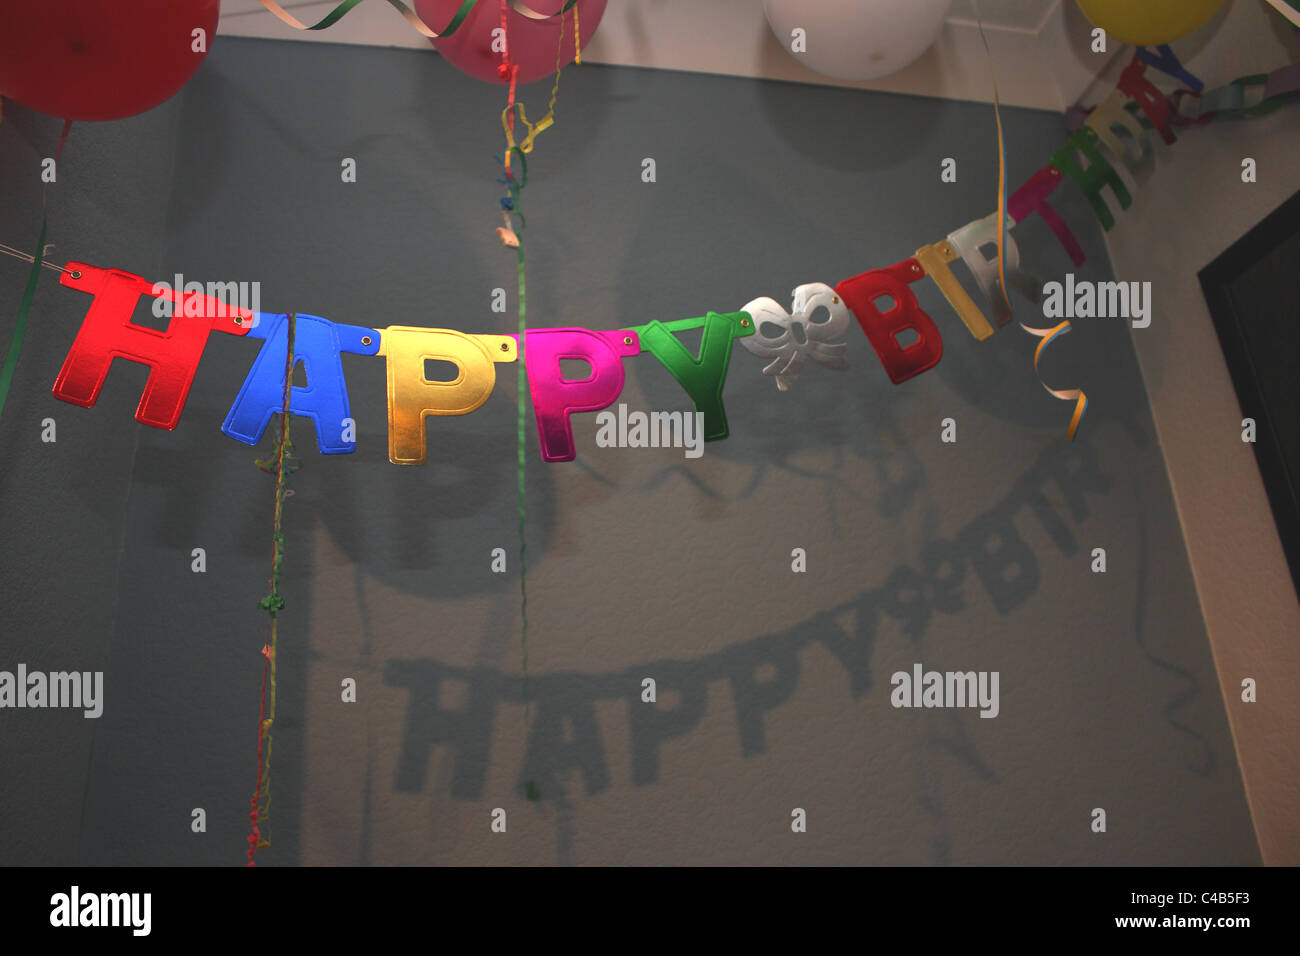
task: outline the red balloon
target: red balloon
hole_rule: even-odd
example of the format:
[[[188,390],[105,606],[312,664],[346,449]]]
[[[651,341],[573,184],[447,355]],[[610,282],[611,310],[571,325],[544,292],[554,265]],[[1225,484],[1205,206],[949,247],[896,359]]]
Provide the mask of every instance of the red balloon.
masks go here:
[[[548,15],[548,19],[536,20],[517,12],[511,2],[506,15],[510,62],[518,68],[518,83],[529,83],[555,74],[561,27],[564,31],[563,46],[559,50],[560,66],[570,64],[575,58],[574,23],[576,9],[581,44],[585,47],[605,12],[607,0],[581,0],[562,17],[556,16],[567,0],[521,0],[534,12]],[[493,51],[493,30],[501,26],[501,0],[479,0],[459,28],[451,36],[431,41],[437,50],[457,68],[478,79],[501,84],[510,80],[499,71],[503,56],[499,50]],[[415,9],[422,20],[434,31],[443,31],[464,0],[416,0]]]
[[[39,112],[74,120],[113,120],[137,114],[157,106],[175,93],[195,74],[215,36],[220,0],[3,0],[0,4],[0,94]],[[195,52],[194,30],[203,29],[203,52]]]

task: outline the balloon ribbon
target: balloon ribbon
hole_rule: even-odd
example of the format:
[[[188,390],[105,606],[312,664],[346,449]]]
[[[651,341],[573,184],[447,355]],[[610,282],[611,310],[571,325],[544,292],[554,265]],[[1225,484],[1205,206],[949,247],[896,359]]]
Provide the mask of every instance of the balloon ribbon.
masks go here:
[[[293,450],[289,426],[292,385],[296,314],[288,313],[288,337],[279,435],[273,459],[259,460],[255,463],[266,472],[273,462],[276,476],[272,565],[269,594],[260,601],[258,606],[270,613],[269,637],[261,652],[265,660],[262,686],[258,741],[258,769],[256,790],[251,800],[249,847],[247,852],[248,866],[255,866],[254,858],[256,851],[271,846],[269,838],[263,839],[259,824],[268,821],[271,802],[270,771],[272,744],[272,730],[276,709],[276,673],[278,624],[278,612],[286,605],[278,590],[283,552],[282,514],[285,497],[286,462]],[[269,686],[269,708],[266,700]]]
[[[24,341],[28,318],[41,268],[44,262],[47,224],[45,183],[42,187],[42,219],[36,250],[32,260],[32,267],[26,283],[14,329],[0,371],[0,414],[3,409],[16,368]],[[71,120],[65,120],[54,158],[57,166],[70,129]]]
[[[530,700],[528,690],[527,636],[528,632],[526,572],[526,397],[528,386],[526,358],[526,298],[524,246],[518,234],[511,232],[512,237],[517,259],[517,282],[519,306],[518,321],[517,454],[517,501],[520,577],[521,619],[521,648],[523,695],[525,706],[525,728],[530,716]],[[500,201],[508,219],[511,213],[519,217],[519,234],[524,230],[524,219],[519,201],[520,193],[527,180],[527,161],[522,149],[518,145],[510,147],[504,155],[507,160],[511,152],[518,152],[522,172],[517,183],[507,170],[507,185],[511,196]],[[535,781],[529,780],[526,784],[526,794],[531,801],[539,798]]]

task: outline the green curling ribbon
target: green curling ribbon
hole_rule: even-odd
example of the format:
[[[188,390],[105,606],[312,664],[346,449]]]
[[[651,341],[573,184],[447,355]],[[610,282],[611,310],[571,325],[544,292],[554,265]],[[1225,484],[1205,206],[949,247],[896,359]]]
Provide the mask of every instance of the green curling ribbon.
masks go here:
[[[17,319],[0,373],[0,414],[3,409],[16,367],[24,340],[28,317],[43,260],[47,221],[43,213],[37,248],[21,301]]]
[[[528,385],[525,351],[526,347],[526,292],[524,246],[522,235],[526,222],[520,204],[521,189],[527,184],[527,167],[526,156],[520,147],[516,145],[508,148],[502,158],[517,154],[521,165],[518,181],[508,173],[501,181],[506,185],[510,195],[509,201],[502,200],[502,206],[519,219],[519,232],[516,236],[517,274],[519,309],[518,314],[517,367],[517,503],[520,571],[522,693],[525,705],[525,729],[529,721],[531,708],[529,692],[527,646],[528,627],[526,569],[526,400]],[[526,798],[532,802],[541,798],[536,782],[530,779],[525,784]]]
[[[517,369],[517,503],[520,573],[522,675],[526,725],[530,715],[530,703],[528,691],[527,646],[528,619],[527,613],[526,560],[526,402],[528,387],[526,364],[526,292],[524,247],[522,233],[526,224],[520,202],[521,191],[527,182],[527,164],[525,155],[518,145],[508,148],[500,157],[504,161],[516,153],[520,162],[520,174],[517,179],[509,173],[499,181],[506,185],[510,195],[508,200],[501,200],[503,208],[519,219],[519,230],[516,235],[517,281],[519,308],[518,312]]]
[[[331,26],[363,0],[346,0],[317,23],[306,28],[310,30],[320,30]],[[475,0],[466,0],[443,34],[452,32],[458,27],[474,4]],[[405,12],[404,4],[393,4]]]
[[[729,432],[723,400],[723,391],[734,339],[755,334],[754,322],[748,312],[739,312],[722,314],[710,311],[705,317],[676,320],[666,323],[655,321],[630,329],[638,335],[643,351],[648,351],[669,371],[694,402],[696,411],[704,414],[704,441],[727,439]],[[674,333],[696,329],[702,326],[703,330],[699,355],[694,357]]]
[[[459,28],[479,0],[464,0],[451,20],[441,33],[434,33],[419,17],[416,13],[399,0],[386,0],[390,5],[399,11],[412,27],[428,38],[433,39],[449,36]],[[264,7],[287,25],[302,30],[321,30],[332,26],[363,1],[361,0],[344,0],[316,24],[306,25],[284,10],[276,0],[261,0]],[[541,14],[515,0],[512,6],[522,15],[534,20],[543,20],[555,16],[563,16],[578,0],[568,0],[557,14]]]

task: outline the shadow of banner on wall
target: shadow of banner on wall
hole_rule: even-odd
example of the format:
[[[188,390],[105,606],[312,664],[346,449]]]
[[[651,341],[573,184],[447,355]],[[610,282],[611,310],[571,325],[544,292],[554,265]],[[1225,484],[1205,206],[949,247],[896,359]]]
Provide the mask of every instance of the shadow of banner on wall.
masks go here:
[[[660,776],[660,748],[668,741],[692,733],[704,716],[708,683],[724,679],[731,686],[740,752],[747,758],[767,751],[767,723],[793,693],[800,679],[800,652],[814,644],[822,644],[847,671],[851,697],[860,698],[873,687],[872,659],[881,618],[892,618],[913,642],[919,642],[936,614],[955,614],[968,606],[963,590],[972,575],[1000,614],[1010,614],[1039,589],[1039,562],[1012,520],[1023,511],[1031,512],[1063,555],[1074,555],[1081,547],[1066,518],[1078,523],[1089,516],[1088,496],[1107,496],[1114,480],[1100,471],[1095,452],[1088,444],[1060,442],[1050,447],[1001,499],[949,539],[931,538],[921,551],[919,567],[900,563],[881,584],[780,632],[762,635],[694,660],[654,660],[608,673],[555,672],[530,679],[530,696],[536,705],[519,779],[520,794],[527,779],[537,782],[544,800],[556,796],[561,774],[577,769],[590,796],[611,786],[611,774],[595,707],[600,701],[627,700],[632,785],[656,784]],[[522,680],[491,668],[450,666],[433,659],[393,658],[384,665],[384,683],[410,692],[394,785],[398,792],[423,791],[434,746],[446,748],[452,756],[451,796],[472,800],[482,795],[489,762],[493,727],[499,707],[524,701]],[[1208,744],[1198,732],[1176,722],[1172,713],[1200,692],[1189,670],[1151,658],[1193,684],[1165,709],[1174,726]],[[951,736],[928,741],[952,750],[984,778],[994,774],[969,748],[954,746]],[[655,676],[658,692],[677,698],[672,705],[645,706],[641,701],[641,681],[647,674]],[[1049,501],[1044,489],[1054,485],[1068,512],[1063,516]],[[453,689],[462,707],[444,706]],[[1213,761],[1206,761],[1197,773],[1208,773]]]

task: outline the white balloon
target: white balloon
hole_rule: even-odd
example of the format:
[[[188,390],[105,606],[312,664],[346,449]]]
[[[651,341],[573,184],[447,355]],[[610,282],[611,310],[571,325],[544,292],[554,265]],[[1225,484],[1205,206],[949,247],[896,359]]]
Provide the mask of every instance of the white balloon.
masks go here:
[[[920,57],[938,38],[953,0],[764,0],[765,14],[772,29],[786,51],[813,70],[826,76],[847,81],[869,80],[896,72]],[[803,30],[802,42],[796,42],[795,29]]]

